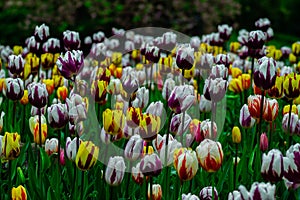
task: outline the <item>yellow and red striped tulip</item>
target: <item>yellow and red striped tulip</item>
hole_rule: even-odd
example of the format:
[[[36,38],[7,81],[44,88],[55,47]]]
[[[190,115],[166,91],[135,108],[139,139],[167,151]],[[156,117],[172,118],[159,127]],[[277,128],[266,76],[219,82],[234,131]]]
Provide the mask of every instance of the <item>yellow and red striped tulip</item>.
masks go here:
[[[75,162],[77,167],[81,170],[84,171],[88,170],[93,167],[96,163],[98,159],[99,151],[99,147],[90,141],[85,141],[80,144],[80,145],[77,153]]]
[[[21,136],[17,133],[13,133],[5,132],[5,134],[2,138],[2,146],[1,150],[2,154],[2,158],[5,160],[13,160],[17,158],[20,154],[20,142]]]
[[[174,166],[180,179],[180,180],[185,181],[191,180],[196,174],[198,169],[198,163],[197,159],[196,152],[191,149],[181,148],[174,150]]]
[[[27,200],[27,193],[25,188],[21,185],[20,184],[17,188],[13,187],[11,191],[11,199],[14,200]]]

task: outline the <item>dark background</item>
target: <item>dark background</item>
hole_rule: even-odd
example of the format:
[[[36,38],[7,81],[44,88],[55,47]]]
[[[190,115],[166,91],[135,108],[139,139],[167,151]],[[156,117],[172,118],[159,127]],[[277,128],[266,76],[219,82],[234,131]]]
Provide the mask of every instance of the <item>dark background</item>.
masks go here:
[[[217,25],[225,23],[231,25],[236,32],[241,28],[247,29],[248,31],[255,30],[254,23],[257,19],[265,17],[270,19],[275,36],[274,40],[281,45],[288,45],[300,39],[300,28],[299,15],[300,1],[294,0],[239,0],[193,0],[189,1],[169,0],[164,1],[158,0],[149,1],[143,0],[118,0],[114,1],[104,0],[71,0],[67,1],[50,0],[46,1],[42,0],[0,0],[0,44],[5,45],[24,45],[25,39],[33,34],[35,26],[44,23],[50,27],[50,33],[51,37],[61,37],[63,31],[68,29],[80,32],[80,36],[82,40],[85,36],[90,35],[99,30],[104,31],[107,37],[111,37],[111,31],[112,27],[128,29],[150,26],[169,28],[193,36],[217,31]]]

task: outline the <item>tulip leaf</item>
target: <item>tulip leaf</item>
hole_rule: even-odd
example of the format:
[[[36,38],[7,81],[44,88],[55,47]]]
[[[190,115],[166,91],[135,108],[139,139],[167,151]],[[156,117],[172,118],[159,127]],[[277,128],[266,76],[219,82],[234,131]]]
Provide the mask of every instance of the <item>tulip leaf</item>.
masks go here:
[[[248,169],[251,175],[252,177],[254,172],[252,168],[252,167],[255,155],[256,149],[259,147],[256,145],[252,152],[250,156],[248,165]]]
[[[41,168],[42,172],[48,169],[51,165],[50,159],[49,157],[43,148],[40,148],[40,154],[41,164]]]

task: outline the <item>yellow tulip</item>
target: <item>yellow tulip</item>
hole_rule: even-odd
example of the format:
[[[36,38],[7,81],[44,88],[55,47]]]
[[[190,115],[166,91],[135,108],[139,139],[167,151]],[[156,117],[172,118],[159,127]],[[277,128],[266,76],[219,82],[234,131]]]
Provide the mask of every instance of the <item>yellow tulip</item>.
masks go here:
[[[24,90],[24,94],[20,101],[21,104],[23,105],[27,105],[29,101],[28,98],[28,90]]]
[[[121,131],[122,131],[125,125],[125,117],[122,110],[116,110],[106,109],[103,113],[103,125],[104,129],[107,133],[112,135],[116,135]]]
[[[233,143],[240,143],[241,141],[241,132],[239,128],[240,127],[234,126],[232,130],[232,139]]]
[[[14,46],[13,47],[13,51],[14,55],[18,55],[22,53],[23,51],[23,47],[21,46],[16,45]]]
[[[2,150],[1,148],[2,155],[4,160],[12,160],[18,157],[20,153],[20,138],[21,138],[19,134],[17,133],[13,133],[5,132],[5,134],[3,138],[2,139]]]
[[[21,185],[20,184],[17,188],[13,187],[11,191],[11,196],[12,200],[27,200],[27,193],[25,188]]]
[[[99,147],[90,141],[85,141],[80,144],[79,148],[77,153],[75,162],[77,167],[81,170],[84,171],[88,170],[93,167],[96,163],[98,158],[99,152]]]
[[[58,99],[63,100],[61,101],[65,101],[67,97],[68,93],[68,90],[66,86],[62,86],[58,88],[57,91],[57,95]]]

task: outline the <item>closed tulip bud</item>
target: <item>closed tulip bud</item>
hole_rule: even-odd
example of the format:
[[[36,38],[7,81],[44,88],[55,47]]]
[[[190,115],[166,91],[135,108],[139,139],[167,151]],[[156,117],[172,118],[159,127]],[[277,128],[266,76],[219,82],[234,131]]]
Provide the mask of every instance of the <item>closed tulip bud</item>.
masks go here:
[[[43,52],[46,53],[54,53],[52,54],[60,52],[60,43],[59,39],[55,38],[50,38],[43,44],[42,49],[43,47]]]
[[[49,27],[47,25],[43,24],[39,26],[36,26],[35,28],[34,35],[36,40],[39,42],[44,42],[49,36]]]
[[[70,137],[67,137],[66,141],[66,145],[65,149],[67,158],[74,162],[75,162],[77,153],[77,140],[79,139],[79,146],[82,142],[83,141],[79,138],[75,137],[72,141]]]
[[[229,90],[235,93],[239,93],[243,92],[244,89],[242,84],[242,80],[241,76],[238,78],[234,78],[230,80],[228,88]]]
[[[160,159],[157,154],[153,153],[154,154],[148,154],[143,157],[140,163],[140,170],[143,174],[145,176],[157,176],[161,173],[162,167],[162,163]]]
[[[204,95],[201,95],[199,105],[199,110],[202,112],[207,113],[211,111],[211,101],[206,99]]]
[[[201,136],[203,139],[201,141],[204,139],[216,139],[217,135],[217,125],[214,121],[213,124],[210,119],[205,119],[207,120],[202,121],[200,125],[201,132]],[[213,126],[213,131],[212,128],[212,124]]]
[[[190,193],[186,194],[182,194],[181,198],[183,199],[181,200],[200,200],[198,196],[196,195],[194,195]]]
[[[81,41],[79,37],[79,33],[74,31],[67,30],[63,32],[63,41],[64,45],[67,50],[79,49],[81,44]]]
[[[255,85],[259,87],[260,89],[267,90],[271,88],[275,85],[276,75],[276,61],[272,58],[262,57],[264,58],[258,59],[259,67],[254,73],[253,76]]]
[[[147,113],[157,116],[163,116],[161,115],[165,114],[164,107],[163,103],[161,101],[157,101],[155,102],[151,102],[149,106],[147,107],[146,112]]]
[[[125,158],[130,159],[128,160],[134,161],[141,157],[143,150],[143,139],[138,135],[132,135],[126,145],[124,152],[124,154]]]
[[[231,58],[229,54],[218,54],[215,59],[215,63],[218,65],[223,65],[227,68],[229,67]],[[226,78],[227,76],[223,76],[224,79],[224,77]],[[227,71],[226,73],[228,73]]]
[[[19,134],[17,133],[13,133],[5,132],[5,134],[2,138],[1,151],[2,153],[0,154],[4,160],[13,160],[17,158],[20,154],[20,140],[21,138]]]
[[[149,142],[156,138],[159,131],[161,127],[161,121],[160,116],[150,115],[152,114],[145,113],[145,115],[144,113],[140,122],[139,131],[140,136],[144,139],[144,140]]]
[[[148,105],[149,99],[149,90],[144,87],[141,87],[140,89],[139,87],[136,93],[135,99],[132,102],[132,106],[137,108],[141,108],[142,109]]]
[[[191,117],[186,113],[185,112],[184,119],[183,118],[183,113],[181,113],[173,116],[170,123],[169,131],[175,135],[181,135],[185,132],[186,132],[188,128],[191,121]]]
[[[291,113],[290,120],[289,119],[289,114],[285,114],[283,117],[282,122],[282,129],[287,133],[291,134],[291,135],[296,133],[297,124],[298,120],[299,119],[297,114]],[[290,125],[288,124],[290,121]]]
[[[24,92],[24,86],[23,81],[19,78],[14,79],[10,78],[6,78],[5,83],[5,93],[6,97],[14,101],[20,100],[23,96]]]
[[[42,137],[40,141],[39,130],[39,119],[38,115],[33,116],[35,117],[30,117],[29,122],[29,126],[30,130],[34,137],[34,142],[37,144],[44,144],[47,137],[47,124],[46,119],[43,114],[42,116],[41,114],[41,127],[42,125],[41,135]]]
[[[289,113],[290,109],[290,105],[285,105],[282,110],[282,114],[284,115]],[[291,113],[297,114],[298,116],[298,110],[296,105],[294,104],[293,103]]]
[[[240,189],[229,193],[228,196],[228,200],[242,200],[240,199],[250,200],[252,199],[250,195],[250,194],[245,187],[246,186],[240,185],[238,189]]]
[[[291,184],[299,184],[300,182],[300,166],[299,159],[298,159],[300,155],[300,144],[298,143],[294,145],[289,146],[291,147],[286,151],[286,157],[283,158],[284,170],[284,178]]]
[[[267,154],[265,152],[263,155],[262,159],[261,174],[264,179],[273,183],[276,182],[280,181],[282,179],[284,170],[283,161],[283,156],[280,150],[275,149],[271,149]]]
[[[189,128],[190,128],[191,135],[193,136],[193,140],[194,138],[196,142],[200,142],[204,139],[201,133],[201,121],[197,119],[193,119],[190,124]]]
[[[266,134],[267,133],[262,133],[260,136],[260,149],[261,151],[265,151],[268,149],[269,141],[268,143],[268,138]]]
[[[91,94],[94,98],[95,102],[96,102],[102,105],[106,103],[107,86],[107,82],[102,80],[95,80],[97,81],[93,81],[91,85]]]
[[[193,86],[189,85],[183,85],[179,86],[175,86],[171,93],[171,94],[168,100],[168,105],[173,112],[178,113],[184,112],[191,107],[194,102],[195,99]]]
[[[105,173],[105,177],[106,183],[112,186],[116,186],[120,185],[124,177],[124,172],[126,167],[125,164],[123,157],[117,156],[113,156],[115,157],[110,157],[109,159]]]
[[[240,130],[238,126],[234,126],[232,130],[232,139],[233,143],[237,143],[237,144],[241,142],[241,134]]]
[[[211,200],[213,199],[212,186],[208,186],[203,188],[202,188],[199,194],[200,200]],[[216,187],[214,187],[214,200],[218,200],[219,199],[218,196],[218,190],[217,192]]]
[[[191,45],[185,46],[183,45],[179,47],[176,54],[176,63],[179,68],[182,69],[188,70],[192,68],[194,61],[194,49],[189,46]]]
[[[27,105],[29,101],[28,96],[28,90],[24,90],[24,92],[23,96],[20,100],[20,103],[23,105]]]
[[[260,30],[265,31],[263,32],[267,31],[267,30],[271,25],[271,23],[269,19],[267,18],[260,18],[256,21],[255,22],[255,27],[259,29]]]
[[[80,144],[78,151],[76,155],[76,159],[75,161],[76,165],[80,170],[84,171],[88,170],[93,167],[96,163],[98,159],[99,151],[99,147],[94,144],[90,141],[85,141]]]
[[[69,118],[68,113],[68,111],[65,104],[58,103],[60,104],[54,104],[49,107],[48,108],[48,121],[51,127],[56,129],[60,129],[64,127],[68,122]]]
[[[220,143],[209,139],[204,139],[196,149],[198,160],[200,165],[205,171],[210,172],[215,172],[221,167],[223,159],[223,154],[222,147]]]
[[[279,105],[276,99],[267,99],[266,103],[267,103],[265,110],[263,113],[263,120],[264,118],[267,122],[271,122],[275,120],[278,114],[279,106]]]
[[[169,79],[166,79],[163,85],[162,94],[163,98],[167,100],[170,96],[172,91],[175,87],[175,81],[171,78],[167,78]]]
[[[68,95],[68,90],[66,86],[60,86],[62,87],[58,87],[57,92],[57,96],[59,100],[64,101],[65,101]]]
[[[131,170],[131,176],[134,182],[140,185],[142,185],[144,181],[144,176],[142,172],[140,170],[140,162],[138,162],[135,167],[134,165]]]
[[[50,139],[46,139],[45,144],[45,150],[46,152],[49,156],[53,154],[58,152],[58,139],[56,138],[52,138]]]
[[[272,185],[269,183],[260,183],[256,182],[252,184],[250,191],[250,195],[251,195],[253,200],[264,200],[266,199],[275,200],[275,193],[276,185]]]
[[[145,55],[146,59],[150,61],[150,62],[157,63],[159,61],[160,55],[160,50],[159,48],[155,46],[151,46],[147,45],[146,48]]]
[[[13,47],[13,51],[14,55],[17,55],[22,54],[23,50],[23,47],[18,45],[14,45]]]
[[[25,61],[21,55],[15,56],[17,55],[10,55],[8,58],[8,63],[7,68],[11,74],[18,76],[23,72],[25,63]]]
[[[261,49],[263,46],[266,40],[266,37],[263,31],[259,30],[255,30],[257,31],[251,31],[248,36],[248,40],[246,45],[250,48],[253,49]]]
[[[221,24],[223,25],[218,25],[218,31],[220,35],[220,39],[221,38],[225,40],[228,40],[230,38],[231,34],[233,28],[230,26],[226,24]]]
[[[125,117],[122,110],[114,110],[106,109],[103,113],[103,126],[106,132],[112,135],[116,135],[121,131],[122,131],[125,125]]]
[[[107,133],[106,132],[104,128],[105,127],[103,127],[100,132],[100,139],[103,143],[108,144],[111,142],[111,135]]]
[[[14,200],[27,200],[27,193],[25,188],[21,185],[20,184],[17,188],[13,187],[11,191],[11,199]]]
[[[197,159],[196,152],[190,149],[182,148],[178,148],[180,149],[175,150],[174,155],[174,166],[180,179],[180,180],[185,181],[191,180],[196,174],[198,169],[198,164]]]
[[[262,99],[261,95],[250,95],[248,98],[248,108],[251,115],[251,116],[257,120],[261,119],[260,118],[261,106],[261,97]],[[267,102],[266,104],[266,99],[264,99],[263,107],[264,106],[262,111],[263,111],[264,114],[266,106]]]
[[[152,187],[152,197],[150,197],[150,186],[149,184],[148,191],[148,199],[157,200],[161,200],[162,198],[162,190],[161,185],[157,184],[153,184]]]
[[[228,83],[227,81],[222,79],[223,78],[218,78],[212,79],[210,78],[205,80],[205,84],[203,90],[204,95],[206,99],[211,100],[215,102],[222,100],[225,95],[227,89]]]
[[[28,96],[30,104],[38,108],[42,108],[43,107],[47,104],[48,100],[48,93],[46,89],[46,85],[45,84],[37,83],[31,83],[28,87]]]
[[[27,47],[31,53],[35,53],[35,54],[39,52],[40,45],[39,41],[38,43],[34,36],[29,37],[28,40],[27,38],[25,42],[27,46]]]

